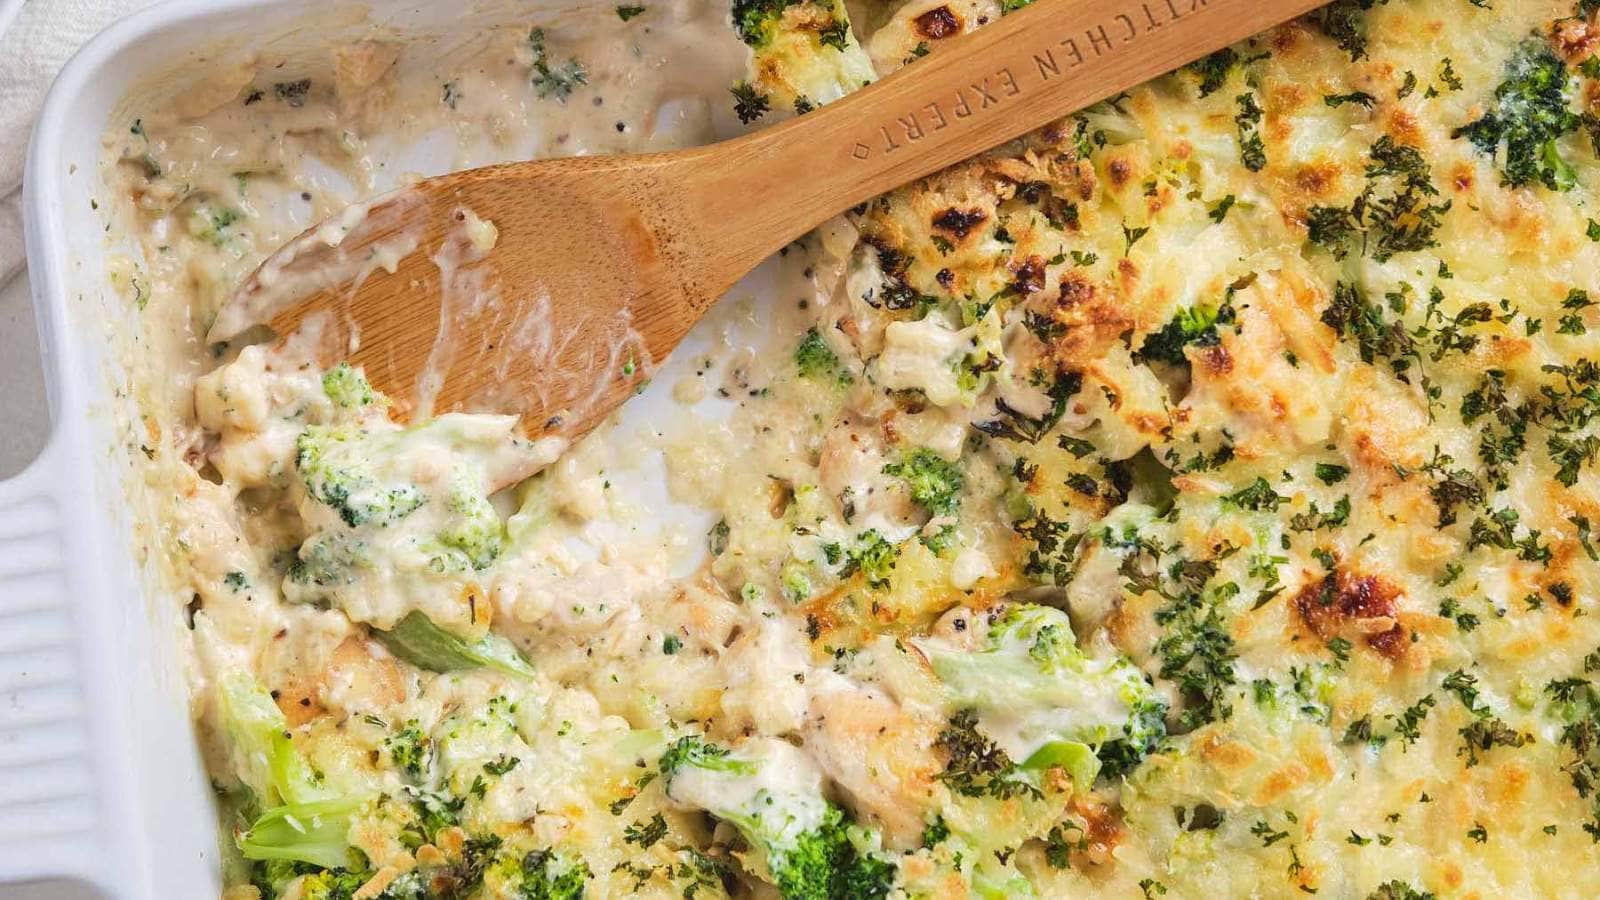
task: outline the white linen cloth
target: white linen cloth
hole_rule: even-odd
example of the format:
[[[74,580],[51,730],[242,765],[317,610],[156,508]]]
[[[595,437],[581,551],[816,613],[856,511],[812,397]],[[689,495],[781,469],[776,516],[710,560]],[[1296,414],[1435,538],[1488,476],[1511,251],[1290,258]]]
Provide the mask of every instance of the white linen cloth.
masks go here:
[[[24,264],[20,191],[26,151],[33,124],[48,88],[60,69],[84,42],[114,21],[138,9],[151,5],[154,0],[0,0],[0,286],[20,272]]]

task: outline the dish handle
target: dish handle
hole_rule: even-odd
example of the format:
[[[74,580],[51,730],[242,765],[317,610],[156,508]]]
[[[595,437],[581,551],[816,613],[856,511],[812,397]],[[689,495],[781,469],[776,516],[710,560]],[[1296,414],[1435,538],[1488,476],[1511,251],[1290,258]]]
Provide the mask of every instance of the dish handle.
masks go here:
[[[74,565],[70,528],[84,526],[68,515],[73,487],[59,441],[55,441],[21,474],[0,482],[0,883],[65,879],[86,887],[99,881],[91,867],[109,848],[100,829],[103,804],[90,711],[93,703],[84,635],[73,599],[85,573]],[[52,896],[92,895],[55,881],[40,888]]]

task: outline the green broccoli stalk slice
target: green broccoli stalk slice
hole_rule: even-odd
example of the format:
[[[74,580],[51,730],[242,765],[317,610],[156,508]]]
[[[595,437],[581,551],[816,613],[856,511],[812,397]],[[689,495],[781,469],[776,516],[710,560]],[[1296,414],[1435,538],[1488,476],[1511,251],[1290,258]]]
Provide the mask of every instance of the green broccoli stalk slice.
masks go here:
[[[958,496],[964,485],[964,476],[958,465],[949,461],[928,448],[918,448],[905,454],[898,460],[885,465],[882,471],[905,481],[913,500],[930,514],[936,516],[953,514],[958,506]]]
[[[332,799],[282,805],[266,811],[235,841],[242,855],[251,860],[284,860],[304,862],[330,869],[351,867],[353,851],[347,838],[355,816],[362,806],[360,801],[348,799]]]
[[[1101,771],[1102,765],[1094,749],[1085,744],[1072,741],[1052,741],[1042,746],[1022,762],[1020,767],[1023,772],[1037,777],[1053,768],[1059,768],[1071,777],[1075,786],[1086,789],[1093,784]]]
[[[1036,897],[1032,882],[1028,878],[1017,872],[1011,871],[986,859],[981,861],[974,868],[971,880],[972,896],[986,900],[1015,900],[1020,897]]]
[[[331,797],[291,740],[285,718],[268,691],[247,672],[235,671],[226,674],[219,682],[217,693],[223,728],[233,752],[235,770],[241,780],[253,793],[257,804],[263,807],[325,800]]]
[[[438,626],[422,612],[413,610],[387,631],[374,630],[373,635],[392,653],[403,660],[428,671],[448,672],[487,667],[515,676],[532,677],[534,668],[509,640],[491,633],[475,640],[464,639]]]
[[[953,744],[989,745],[975,730],[979,724],[987,734],[1002,736],[993,750],[1021,763],[1004,773],[989,772],[1005,784],[1021,775],[1037,788],[1043,772],[1059,767],[1073,777],[1077,789],[1087,789],[1103,768],[1112,774],[1124,774],[1156,748],[1165,736],[1165,705],[1140,671],[1123,657],[1094,658],[1079,650],[1067,614],[1049,607],[1025,604],[1013,607],[989,628],[985,643],[974,651],[935,640],[920,641],[919,647],[974,731],[973,737]],[[983,759],[999,758],[993,751],[976,754]]]
[[[286,720],[267,690],[247,672],[233,671],[221,678],[217,691],[223,728],[231,747],[237,773],[253,794],[257,807],[269,807],[235,840],[244,858],[255,860],[299,861],[330,868],[349,866],[350,849],[347,837],[353,816],[363,804],[359,799],[339,797],[330,792],[291,741]]]
[[[770,879],[786,900],[828,900],[832,898],[880,898],[888,895],[899,873],[894,863],[873,849],[875,835],[850,824],[842,810],[822,796],[821,774],[809,758],[792,745],[771,738],[750,741],[734,753],[691,735],[671,745],[659,764],[669,797],[679,804],[701,809],[734,826],[758,855]]]

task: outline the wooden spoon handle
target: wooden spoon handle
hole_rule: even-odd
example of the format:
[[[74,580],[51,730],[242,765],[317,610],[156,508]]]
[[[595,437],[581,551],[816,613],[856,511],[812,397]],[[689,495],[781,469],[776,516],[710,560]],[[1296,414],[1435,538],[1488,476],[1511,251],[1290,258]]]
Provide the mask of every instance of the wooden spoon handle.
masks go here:
[[[1321,5],[1326,0],[1038,0],[1029,7],[946,44],[925,65],[914,62],[872,86],[808,114],[739,140],[743,165],[731,166],[710,213],[712,222],[746,221],[752,238],[776,239],[804,230],[776,225],[769,217],[811,227],[853,205],[969,157]],[[759,259],[782,244],[748,248]],[[752,198],[783,198],[781,203],[752,203]]]

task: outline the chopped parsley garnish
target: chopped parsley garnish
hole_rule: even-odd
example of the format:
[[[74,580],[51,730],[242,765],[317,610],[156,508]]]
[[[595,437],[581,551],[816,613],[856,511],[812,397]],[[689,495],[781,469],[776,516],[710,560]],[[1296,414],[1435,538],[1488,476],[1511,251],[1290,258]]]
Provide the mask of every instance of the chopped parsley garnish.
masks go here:
[[[1255,511],[1270,511],[1275,510],[1288,499],[1277,493],[1266,479],[1258,477],[1255,481],[1235,493],[1222,497],[1224,503],[1243,509]]]
[[[1041,792],[1029,781],[1019,776],[1016,765],[1005,752],[978,730],[976,714],[969,710],[955,714],[938,736],[934,745],[949,757],[945,767],[938,777],[956,793],[969,797],[991,796],[1001,800],[1021,796],[1039,796]]]
[[[1344,94],[1324,95],[1324,103],[1331,108],[1337,108],[1346,104],[1354,104],[1370,110],[1377,100],[1374,96],[1364,91],[1355,91]]]
[[[770,108],[770,99],[746,81],[739,81],[730,90],[735,100],[734,110],[741,123],[749,124],[761,118]]]
[[[1316,463],[1314,473],[1316,478],[1329,486],[1340,483],[1348,477],[1350,469],[1342,465],[1326,463]]]
[[[546,36],[543,28],[534,28],[530,33],[528,42],[533,54],[531,69],[531,83],[540,99],[554,99],[563,104],[578,87],[587,83],[587,70],[575,57],[554,65],[550,62],[546,45]]]
[[[1348,53],[1352,62],[1359,61],[1367,55],[1368,38],[1365,17],[1367,12],[1375,7],[1387,4],[1390,0],[1337,0],[1309,14],[1308,19],[1343,50]]]
[[[1399,253],[1423,250],[1437,245],[1434,235],[1442,223],[1443,216],[1451,207],[1451,201],[1436,202],[1439,192],[1431,180],[1428,164],[1417,149],[1398,143],[1385,134],[1369,150],[1365,188],[1348,207],[1312,206],[1307,211],[1308,240],[1342,260],[1353,249],[1382,263]]]
[[[1241,163],[1251,172],[1259,172],[1264,168],[1267,162],[1264,142],[1260,133],[1260,127],[1263,117],[1263,111],[1252,92],[1237,95],[1236,100],[1239,110],[1235,117],[1238,133]]]
[[[637,844],[641,849],[648,849],[666,835],[669,826],[661,813],[655,813],[647,823],[634,822],[624,828],[624,839],[626,843]]]

